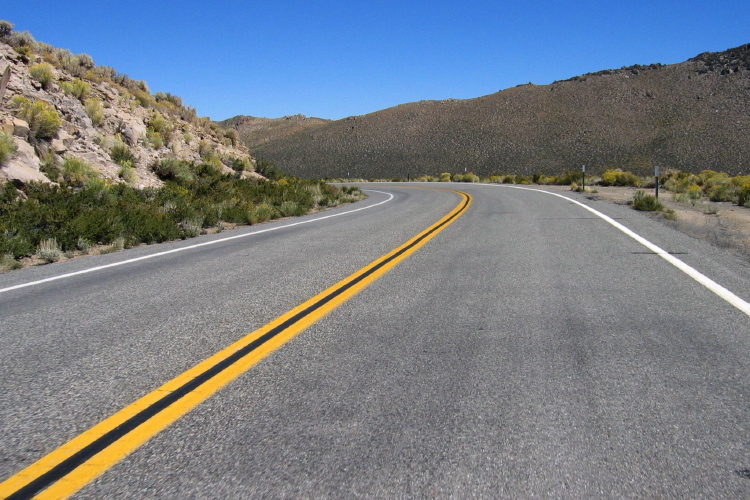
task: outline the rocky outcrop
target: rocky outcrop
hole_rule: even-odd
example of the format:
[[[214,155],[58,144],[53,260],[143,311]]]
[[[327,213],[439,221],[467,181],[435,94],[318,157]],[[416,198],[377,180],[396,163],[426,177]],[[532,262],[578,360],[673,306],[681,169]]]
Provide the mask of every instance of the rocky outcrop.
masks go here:
[[[73,72],[53,56],[48,46],[42,50],[22,54],[0,40],[0,74],[10,67],[10,76],[5,93],[0,102],[0,132],[13,137],[17,151],[14,157],[0,166],[0,180],[9,179],[21,184],[32,181],[53,182],[44,172],[53,172],[46,165],[62,165],[68,156],[74,156],[87,162],[111,182],[126,182],[120,177],[123,166],[112,158],[113,146],[125,143],[134,160],[127,165],[135,169],[135,182],[138,187],[157,186],[162,183],[149,168],[165,158],[173,157],[192,162],[210,161],[228,171],[234,160],[250,157],[247,148],[228,139],[224,130],[206,118],[199,118],[193,109],[182,106],[180,99],[168,94],[150,95],[144,82],[135,82],[126,77],[116,80],[115,72],[98,71],[93,63],[80,71]],[[34,127],[22,118],[13,100],[22,97],[32,102],[44,101],[59,115],[61,123],[54,137],[38,138]],[[37,69],[43,64],[52,71],[52,80],[44,84],[32,75],[32,67]],[[79,85],[86,92],[75,93],[74,85]]]

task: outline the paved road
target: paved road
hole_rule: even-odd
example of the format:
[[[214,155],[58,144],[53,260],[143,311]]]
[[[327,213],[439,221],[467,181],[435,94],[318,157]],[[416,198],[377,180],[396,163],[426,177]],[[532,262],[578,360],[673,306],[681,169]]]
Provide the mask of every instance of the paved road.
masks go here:
[[[273,354],[80,491],[76,498],[424,497],[614,497],[735,498],[750,497],[750,317],[603,220],[567,200],[535,191],[465,184],[452,186],[475,197],[468,211],[407,260]],[[0,292],[0,478],[5,479],[153,389],[393,249],[441,218],[462,200],[456,193],[382,184],[358,207],[394,199],[368,210],[6,292]],[[750,267],[747,262],[678,233],[630,209],[564,193],[619,221],[749,302]],[[226,233],[0,275],[0,288],[236,234]]]

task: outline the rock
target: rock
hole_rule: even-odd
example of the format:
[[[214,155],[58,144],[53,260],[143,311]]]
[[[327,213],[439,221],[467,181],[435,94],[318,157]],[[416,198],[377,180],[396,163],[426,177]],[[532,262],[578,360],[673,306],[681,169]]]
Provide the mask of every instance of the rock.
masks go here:
[[[132,146],[137,144],[141,139],[145,138],[147,130],[146,126],[138,120],[134,119],[121,120],[118,130],[127,144]]]
[[[26,141],[16,137],[14,139],[17,149],[17,153],[15,157],[8,162],[2,167],[2,171],[5,177],[18,183],[23,184],[34,181],[49,183],[50,181],[44,174],[39,171],[40,161],[35,152],[33,147]]]
[[[38,171],[40,166],[40,161],[33,147],[25,140],[15,137],[14,141],[16,145],[17,151],[15,159],[19,161],[25,165]]]
[[[29,126],[27,122],[18,118],[13,118],[13,135],[21,138],[25,140],[29,136],[30,130]]]
[[[11,135],[13,135],[13,132],[15,128],[13,122],[13,120],[9,117],[3,117],[1,122],[0,120],[0,129],[4,133]]]
[[[67,151],[68,149],[63,140],[58,138],[57,139],[53,139],[50,143],[50,148],[53,152],[57,154],[61,154]]]
[[[71,145],[75,139],[75,137],[66,131],[61,128],[58,132],[57,137],[55,137],[63,142],[63,143],[66,147],[66,149],[71,146]]]

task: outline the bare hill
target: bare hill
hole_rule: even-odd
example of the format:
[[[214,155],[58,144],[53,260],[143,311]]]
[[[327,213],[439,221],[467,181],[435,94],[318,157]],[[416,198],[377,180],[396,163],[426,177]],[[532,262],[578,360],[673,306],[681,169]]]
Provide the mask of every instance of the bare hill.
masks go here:
[[[681,64],[635,66],[589,74],[543,86],[527,84],[475,99],[413,102],[362,116],[351,117],[256,145],[252,151],[257,157],[272,160],[287,172],[304,177],[385,177],[470,171],[484,175],[495,173],[555,173],[585,164],[593,171],[616,167],[646,173],[656,165],[690,171],[712,169],[737,174],[750,171],[750,44],[723,52],[702,54]]]

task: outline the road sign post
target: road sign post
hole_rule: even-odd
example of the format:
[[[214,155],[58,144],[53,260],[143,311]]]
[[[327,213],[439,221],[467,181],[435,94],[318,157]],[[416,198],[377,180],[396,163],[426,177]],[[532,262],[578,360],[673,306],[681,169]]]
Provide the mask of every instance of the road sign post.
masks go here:
[[[585,178],[586,166],[584,163],[582,166],[582,185],[581,192],[584,192],[585,194]]]

